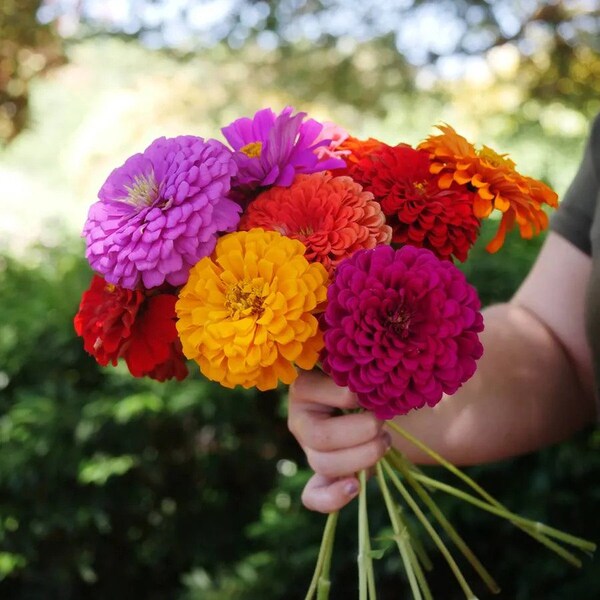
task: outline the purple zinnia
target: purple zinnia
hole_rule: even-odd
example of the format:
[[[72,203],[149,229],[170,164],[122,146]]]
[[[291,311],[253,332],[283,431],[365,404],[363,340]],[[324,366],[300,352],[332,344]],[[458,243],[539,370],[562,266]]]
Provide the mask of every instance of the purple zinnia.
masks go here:
[[[169,139],[158,138],[142,153],[134,155],[111,173],[98,194],[100,200],[91,206],[83,232],[87,242],[86,255],[93,269],[102,274],[109,283],[132,289],[141,285],[148,289],[167,283],[178,287],[187,281],[189,268],[213,251],[218,233],[234,230],[239,220],[240,206],[228,198],[232,178],[237,170],[231,151],[219,141],[190,136],[181,136]]]
[[[324,335],[323,368],[339,386],[346,386],[357,395],[359,403],[382,419],[388,419],[426,405],[433,406],[441,400],[443,394],[452,394],[475,373],[477,360],[484,352],[477,334],[483,330],[480,301],[474,288],[468,284],[463,273],[449,261],[440,261],[430,250],[408,246],[395,250],[387,245],[368,250],[360,250],[339,265],[335,279],[328,289],[328,304],[324,316]]]
[[[304,120],[306,113],[300,112],[292,116],[293,107],[286,107],[278,116],[269,108],[258,111],[253,118],[240,118],[222,129],[222,133],[235,151],[234,158],[239,168],[238,174],[234,180],[234,186],[246,189],[276,185],[285,187],[290,186],[297,172],[307,174],[327,170],[345,167],[345,162],[341,159],[317,151],[330,146],[332,139],[323,139],[321,135],[324,125],[313,119]]]

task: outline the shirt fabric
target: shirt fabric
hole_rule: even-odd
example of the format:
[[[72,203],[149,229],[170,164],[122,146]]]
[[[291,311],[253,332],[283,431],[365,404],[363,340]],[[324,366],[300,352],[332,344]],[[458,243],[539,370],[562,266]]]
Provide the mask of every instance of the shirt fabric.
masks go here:
[[[588,286],[585,313],[586,333],[591,350],[596,384],[596,400],[600,399],[600,114],[594,120],[579,169],[560,204],[558,210],[553,214],[549,227],[592,258],[592,270]]]

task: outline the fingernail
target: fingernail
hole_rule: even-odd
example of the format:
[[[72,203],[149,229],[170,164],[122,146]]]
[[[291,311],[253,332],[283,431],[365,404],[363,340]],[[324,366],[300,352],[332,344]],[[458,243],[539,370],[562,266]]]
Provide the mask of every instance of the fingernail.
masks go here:
[[[352,497],[359,493],[359,486],[357,482],[355,481],[350,481],[345,484],[344,489],[344,490],[347,495],[347,496]]]
[[[384,432],[383,436],[383,440],[387,451],[392,445],[392,441],[391,434],[388,432]]]

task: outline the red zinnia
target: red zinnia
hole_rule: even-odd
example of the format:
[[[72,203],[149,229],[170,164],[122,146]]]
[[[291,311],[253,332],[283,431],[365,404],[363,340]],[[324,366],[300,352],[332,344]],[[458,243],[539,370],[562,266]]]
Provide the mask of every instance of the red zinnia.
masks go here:
[[[181,381],[188,373],[175,326],[176,317],[174,308],[177,297],[173,294],[156,292],[152,294],[139,290],[130,290],[107,283],[102,277],[95,275],[89,289],[83,294],[79,309],[74,319],[75,331],[84,339],[84,349],[95,358],[100,365],[105,366],[109,363],[116,365],[119,358],[124,358],[131,373],[136,377],[147,376],[160,381],[174,377]]]
[[[316,173],[309,175],[298,175],[290,187],[273,187],[259,195],[248,207],[240,222],[240,230],[259,228],[278,232],[302,242],[306,248],[305,258],[310,262],[321,262],[331,274],[339,262],[359,249],[372,248],[381,244],[390,244],[391,228],[387,225],[380,206],[371,193],[364,191],[361,186],[348,177],[333,177],[327,173]]]
[[[466,187],[455,184],[445,189],[440,189],[438,176],[430,174],[431,161],[427,152],[414,149],[407,145],[401,144],[394,147],[383,145],[376,151],[366,156],[355,166],[353,178],[370,191],[381,204],[384,213],[393,230],[392,242],[430,249],[441,259],[450,259],[454,257],[461,261],[466,260],[468,252],[477,237],[480,223],[473,213],[473,194]]]

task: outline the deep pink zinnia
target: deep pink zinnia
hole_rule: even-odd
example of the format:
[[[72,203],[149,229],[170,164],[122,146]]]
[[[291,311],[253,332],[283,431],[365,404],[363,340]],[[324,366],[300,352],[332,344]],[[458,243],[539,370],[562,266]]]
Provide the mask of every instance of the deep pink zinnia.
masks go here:
[[[228,198],[232,177],[237,170],[231,151],[219,141],[190,136],[181,136],[169,139],[158,138],[144,152],[130,157],[123,165],[112,172],[98,194],[100,200],[91,206],[83,233],[87,242],[86,255],[93,269],[102,274],[108,282],[130,289],[141,287],[148,289],[167,283],[176,286],[186,283],[190,267],[213,251],[218,233],[234,230],[239,220],[240,206]]]
[[[239,169],[233,185],[246,190],[274,185],[287,187],[292,183],[295,175],[299,173],[305,174],[345,167],[345,162],[339,158],[330,156],[318,150],[330,147],[332,140],[321,136],[324,125],[313,119],[305,119],[306,113],[300,112],[293,115],[293,107],[286,107],[278,116],[269,108],[258,111],[253,118],[240,118],[222,129],[222,133],[234,150],[234,158]]]
[[[477,360],[484,351],[477,335],[483,330],[480,301],[474,288],[468,284],[463,273],[449,261],[440,261],[430,250],[408,246],[395,250],[388,246],[379,246],[373,249],[359,251],[339,265],[335,279],[328,289],[328,303],[324,316],[324,335],[323,368],[339,386],[346,386],[357,394],[359,403],[382,419],[388,419],[426,405],[433,406],[439,402],[444,394],[452,394],[475,373]]]

